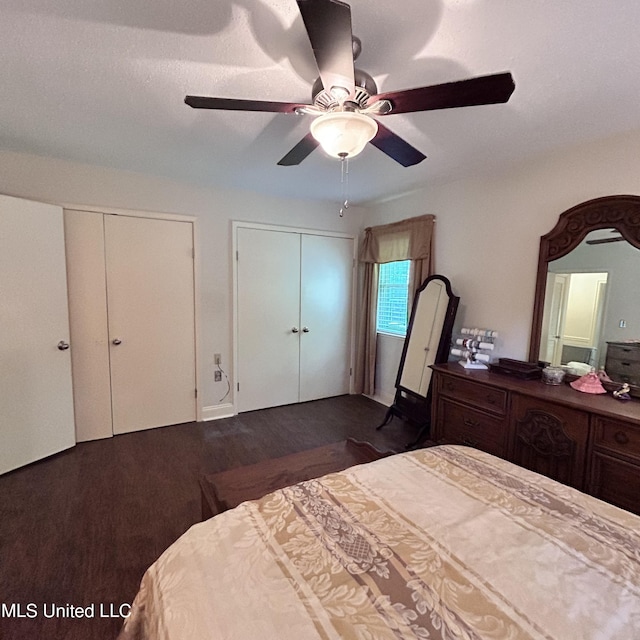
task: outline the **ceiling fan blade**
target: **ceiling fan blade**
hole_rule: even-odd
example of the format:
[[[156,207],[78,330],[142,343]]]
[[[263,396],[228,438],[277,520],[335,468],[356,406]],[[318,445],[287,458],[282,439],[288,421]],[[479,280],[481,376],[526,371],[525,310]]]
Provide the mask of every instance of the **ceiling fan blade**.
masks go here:
[[[246,111],[270,112],[283,113],[296,113],[297,109],[310,106],[306,104],[251,100],[220,98],[193,96],[187,95],[184,100],[185,103],[195,109],[239,110]]]
[[[324,89],[328,91],[333,87],[343,87],[351,94],[354,90],[354,69],[351,18],[351,11],[349,5],[338,0],[296,0],[314,53],[314,54]]]
[[[508,72],[484,76],[460,81],[400,91],[395,91],[379,94],[369,99],[371,104],[379,100],[389,100],[393,107],[389,114],[406,113],[507,102],[514,90],[515,86],[512,75]]]
[[[374,146],[405,167],[412,166],[419,163],[427,157],[424,154],[415,148],[385,126],[378,122],[378,131],[376,135],[370,142]]]
[[[281,166],[292,166],[300,164],[319,144],[317,140],[309,133],[297,143],[277,164]]]

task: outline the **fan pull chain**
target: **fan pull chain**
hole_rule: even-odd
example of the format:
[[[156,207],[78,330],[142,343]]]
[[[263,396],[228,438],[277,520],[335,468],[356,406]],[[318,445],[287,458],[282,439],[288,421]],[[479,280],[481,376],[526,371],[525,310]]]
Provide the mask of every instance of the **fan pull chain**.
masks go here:
[[[344,213],[349,207],[349,182],[348,157],[344,154],[341,158],[341,174],[342,196],[342,205],[340,208],[339,213],[340,217],[344,217]]]

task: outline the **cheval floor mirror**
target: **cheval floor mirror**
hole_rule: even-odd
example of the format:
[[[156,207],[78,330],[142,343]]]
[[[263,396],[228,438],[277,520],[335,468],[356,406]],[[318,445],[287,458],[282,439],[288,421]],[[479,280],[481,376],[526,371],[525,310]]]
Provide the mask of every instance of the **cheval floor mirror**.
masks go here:
[[[448,358],[452,331],[459,302],[459,297],[453,294],[450,282],[446,277],[439,275],[432,275],[425,280],[415,294],[406,336],[395,385],[396,390],[393,404],[389,408],[382,423],[377,427],[378,431],[387,424],[396,416],[413,424],[419,429],[417,438],[406,447],[414,448],[425,440],[430,430],[432,364],[446,362]]]

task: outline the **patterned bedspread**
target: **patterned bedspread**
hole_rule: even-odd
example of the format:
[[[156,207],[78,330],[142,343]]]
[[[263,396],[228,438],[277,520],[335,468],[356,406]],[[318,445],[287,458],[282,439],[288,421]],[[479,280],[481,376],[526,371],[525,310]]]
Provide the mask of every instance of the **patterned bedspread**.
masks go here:
[[[192,527],[148,569],[121,635],[122,640],[188,640],[441,639],[640,639],[640,518],[482,452],[465,447],[442,446],[394,456],[281,490]]]

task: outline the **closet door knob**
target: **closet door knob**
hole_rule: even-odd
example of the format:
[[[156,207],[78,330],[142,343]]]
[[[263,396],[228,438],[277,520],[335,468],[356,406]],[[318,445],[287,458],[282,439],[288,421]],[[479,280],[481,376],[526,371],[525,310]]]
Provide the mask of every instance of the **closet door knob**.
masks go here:
[[[122,341],[120,339],[116,338],[112,340],[112,344],[116,345],[116,346],[121,344]]]
[[[302,330],[304,333],[308,333],[310,331],[308,327],[304,326]]]
[[[294,327],[291,329],[292,333],[298,333],[299,331],[300,330],[296,327]]]
[[[62,351],[67,350],[70,348],[70,345],[66,342],[62,340],[57,344],[57,348]]]

